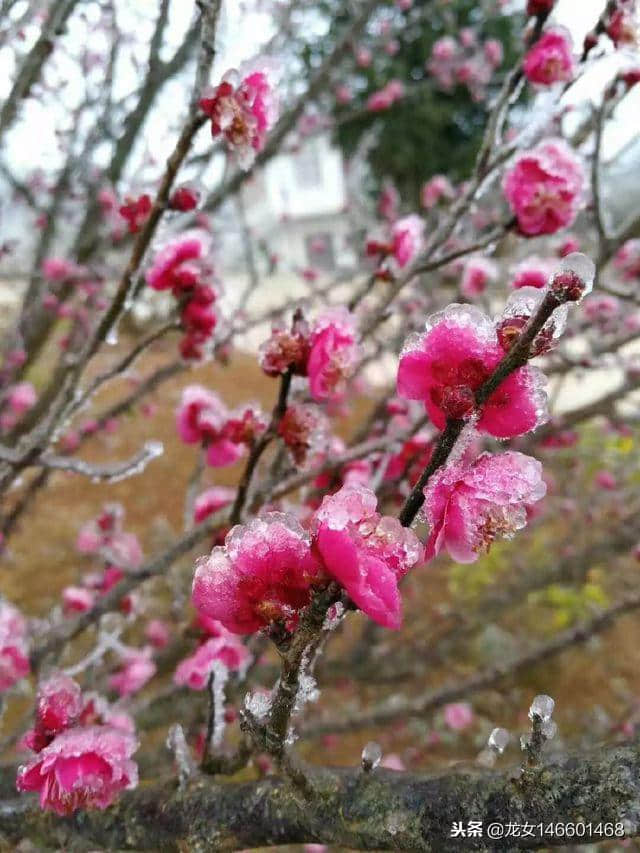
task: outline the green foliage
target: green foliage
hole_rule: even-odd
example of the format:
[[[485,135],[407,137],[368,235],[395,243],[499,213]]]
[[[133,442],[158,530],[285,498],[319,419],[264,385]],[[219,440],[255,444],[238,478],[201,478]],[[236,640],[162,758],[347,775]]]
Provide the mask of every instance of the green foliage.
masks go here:
[[[475,102],[466,88],[461,86],[449,93],[438,90],[425,71],[425,63],[430,56],[433,43],[444,35],[457,36],[461,28],[472,27],[481,41],[494,37],[503,44],[505,59],[496,76],[496,84],[518,55],[523,22],[522,15],[503,14],[494,3],[479,3],[475,0],[453,0],[443,3],[432,0],[415,0],[412,9],[404,16],[396,9],[389,9],[388,14],[392,23],[390,35],[400,43],[400,48],[393,58],[384,51],[385,38],[371,32],[357,45],[370,47],[373,58],[370,68],[362,69],[353,64],[351,76],[333,83],[347,82],[357,94],[355,103],[362,106],[368,96],[393,79],[401,80],[409,90],[409,95],[383,114],[354,110],[353,105],[335,108],[339,123],[334,137],[347,156],[353,153],[364,138],[372,137],[372,144],[367,147],[369,161],[377,185],[387,176],[394,180],[407,206],[417,206],[421,184],[435,173],[444,172],[455,180],[466,179],[472,167],[486,120],[487,104]],[[338,14],[326,38],[320,41],[319,51],[325,55],[336,34],[347,24],[348,13]],[[317,50],[308,43],[302,50],[303,61],[310,66],[318,61]],[[326,0],[318,4],[318,11],[328,13],[336,4]]]

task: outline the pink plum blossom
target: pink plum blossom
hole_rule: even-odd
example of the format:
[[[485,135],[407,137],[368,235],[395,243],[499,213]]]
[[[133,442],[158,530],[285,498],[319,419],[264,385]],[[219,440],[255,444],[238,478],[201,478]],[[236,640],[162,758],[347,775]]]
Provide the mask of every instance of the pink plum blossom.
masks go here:
[[[561,28],[555,28],[545,31],[535,44],[531,47],[524,59],[523,70],[526,77],[530,82],[542,86],[548,86],[560,81],[566,82],[572,79],[574,72],[574,60],[572,52],[572,42],[569,32]]]
[[[189,687],[195,690],[201,690],[205,688],[210,674],[216,661],[220,662],[228,671],[235,671],[243,669],[251,661],[251,656],[245,645],[235,635],[225,631],[225,635],[211,638],[198,647],[194,654],[186,658],[179,663],[174,674],[174,681],[177,685]]]
[[[316,557],[312,554],[308,535],[293,516],[280,513],[267,513],[263,517],[254,519],[247,524],[234,527],[227,535],[224,546],[216,546],[209,556],[201,559],[197,564],[192,591],[193,602],[199,613],[219,621],[229,630],[235,633],[251,633],[275,620],[289,621],[296,615],[298,610],[309,603],[311,582],[318,577],[321,567]]]
[[[288,406],[278,426],[278,432],[291,454],[296,465],[303,466],[307,464],[310,458],[325,450],[329,441],[329,422],[323,411],[317,406],[310,404],[293,404]]]
[[[443,429],[448,418],[468,418],[475,410],[475,393],[490,376],[504,356],[494,325],[485,314],[473,306],[454,304],[428,318],[425,334],[409,337],[401,356],[398,373],[398,393],[404,397],[423,401],[430,418],[438,429]],[[477,423],[478,430],[500,438],[512,437],[532,430],[546,419],[546,395],[543,389],[544,376],[535,368],[526,365],[513,371],[489,397],[482,407]]]
[[[200,272],[199,266],[193,263],[202,257],[203,249],[201,241],[196,238],[183,238],[164,247],[156,256],[152,265],[146,274],[147,283],[154,289],[160,291],[170,289],[177,295],[190,288],[194,287],[198,280]]]
[[[37,395],[34,386],[28,382],[22,382],[14,385],[9,389],[6,396],[6,400],[13,414],[19,417],[35,405],[37,399]]]
[[[486,290],[487,284],[496,280],[498,272],[496,264],[488,259],[481,257],[474,257],[469,258],[465,266],[460,288],[462,294],[468,298],[472,298],[482,293]]]
[[[403,268],[414,260],[421,250],[423,245],[425,223],[418,215],[412,214],[408,216],[398,220],[392,226],[392,246],[391,253],[399,268]]]
[[[359,608],[376,622],[388,628],[399,629],[402,620],[400,595],[397,582],[422,559],[423,547],[412,531],[402,527],[396,518],[379,515],[376,494],[364,486],[346,485],[333,495],[325,496],[313,519],[314,543],[328,573],[342,585]]]
[[[32,750],[38,752],[49,744],[56,735],[73,726],[77,723],[83,710],[84,702],[80,687],[73,679],[61,672],[53,674],[39,685],[36,702],[36,716],[34,728],[24,736],[22,742]]]
[[[30,668],[28,652],[27,629],[26,621],[18,609],[6,601],[0,599],[0,693],[7,690],[20,680],[28,675]]]
[[[273,88],[265,71],[255,70],[243,77],[233,68],[223,76],[222,81],[216,88],[204,94],[200,101],[200,107],[211,120],[212,136],[222,135],[235,155],[241,168],[248,169],[252,166],[256,155],[264,146],[267,134],[277,118],[277,106]]]
[[[377,209],[380,216],[389,222],[394,222],[397,218],[400,205],[400,197],[395,185],[389,180],[385,180],[382,186],[378,201]]]
[[[575,219],[581,203],[581,196],[585,178],[581,162],[564,141],[551,139],[542,142],[535,148],[520,154],[505,175],[503,181],[503,190],[512,210],[517,218],[520,231],[527,236],[556,233],[559,229],[571,226]]]
[[[515,289],[526,287],[532,287],[540,289],[544,288],[548,282],[552,270],[552,266],[550,262],[533,256],[530,256],[518,264],[513,271],[513,277],[511,281],[511,286]]]
[[[461,731],[467,728],[473,723],[474,717],[473,708],[467,703],[460,702],[447,704],[444,708],[444,720],[446,725],[451,729],[455,731]]]
[[[145,628],[145,636],[154,648],[159,649],[165,648],[169,642],[171,634],[170,626],[162,620],[158,619],[154,619],[149,622]]]
[[[109,686],[118,692],[121,697],[127,696],[138,692],[155,674],[157,668],[152,659],[152,649],[147,647],[143,649],[127,649],[123,656],[123,665],[121,669],[109,678]]]
[[[18,770],[16,785],[19,791],[39,791],[41,808],[53,811],[62,816],[69,815],[81,808],[91,808],[104,809],[111,805],[121,790],[134,788],[138,781],[137,765],[130,759],[138,745],[136,739],[125,731],[109,726],[90,726],[70,729],[56,736],[52,742]]]
[[[335,308],[327,311],[312,324],[310,335],[310,347],[307,366],[311,396],[317,401],[342,397],[346,389],[346,383],[356,368],[361,353],[357,342],[355,317],[345,308]]]
[[[245,452],[246,448],[242,443],[234,441],[229,437],[227,426],[230,420],[230,413],[224,404],[216,394],[198,385],[190,385],[183,390],[181,403],[177,413],[177,422],[178,434],[185,443],[203,443],[207,449],[207,463],[213,467],[222,467],[235,463]]]
[[[82,273],[82,269],[73,262],[63,258],[53,257],[47,257],[42,264],[42,276],[49,281],[58,282],[66,281],[75,277]]]
[[[435,206],[441,200],[451,200],[455,194],[454,188],[448,178],[444,175],[435,175],[424,184],[421,191],[421,203],[423,207],[429,209]]]
[[[538,460],[515,451],[509,451],[499,455],[484,453],[472,463],[457,462],[444,466],[435,473],[425,488],[424,514],[430,526],[430,534],[426,546],[426,558],[431,559],[444,548],[456,562],[469,563],[476,561],[481,551],[489,548],[494,539],[500,536],[510,537],[519,529],[525,526],[527,519],[526,506],[540,500],[546,494],[546,486],[542,478],[542,466]]]
[[[194,504],[194,519],[196,523],[199,523],[209,516],[231,503],[235,496],[236,490],[229,487],[219,486],[215,486],[206,490],[196,497]]]
[[[608,491],[614,490],[619,486],[616,477],[612,472],[605,470],[601,470],[597,472],[595,479],[596,484],[602,489]]]
[[[626,281],[632,281],[640,277],[640,239],[630,239],[623,243],[615,254],[613,264],[620,272],[622,278]]]
[[[93,608],[95,601],[95,595],[93,591],[81,586],[68,586],[63,589],[62,594],[62,604],[65,615],[69,615],[87,612]]]

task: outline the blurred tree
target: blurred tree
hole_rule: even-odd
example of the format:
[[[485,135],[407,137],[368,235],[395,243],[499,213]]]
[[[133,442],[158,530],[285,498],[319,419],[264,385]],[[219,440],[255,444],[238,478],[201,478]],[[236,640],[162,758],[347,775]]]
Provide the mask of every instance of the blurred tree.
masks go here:
[[[346,86],[354,97],[348,104],[337,104],[334,113],[338,123],[334,138],[348,157],[364,140],[376,191],[381,180],[387,177],[393,180],[406,203],[415,205],[423,182],[436,173],[445,173],[460,181],[469,175],[484,127],[491,96],[501,82],[503,70],[512,66],[519,51],[523,24],[523,13],[506,12],[495,2],[479,3],[475,0],[415,0],[410,8],[403,12],[401,2],[389,6],[377,17],[360,43],[353,46],[354,58],[349,76],[335,81],[336,87]],[[458,83],[446,91],[426,69],[435,42],[445,36],[453,37],[459,43],[466,30],[470,30],[476,38],[476,53],[481,57],[483,44],[490,39],[497,39],[504,49],[504,60],[482,93],[474,95],[466,85]],[[314,14],[332,21],[325,39],[315,39],[302,46],[301,57],[305,65],[314,67],[331,48],[335,36],[350,18],[349,6],[341,0],[320,0],[314,7]],[[395,78],[404,84],[407,93],[387,110],[376,112],[365,109],[367,98]],[[467,50],[473,64],[474,47]]]

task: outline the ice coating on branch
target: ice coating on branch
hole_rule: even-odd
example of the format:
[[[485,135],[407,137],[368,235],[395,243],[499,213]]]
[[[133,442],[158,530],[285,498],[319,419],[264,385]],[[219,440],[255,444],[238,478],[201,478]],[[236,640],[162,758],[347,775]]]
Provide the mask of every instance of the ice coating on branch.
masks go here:
[[[433,424],[439,429],[444,429],[447,418],[470,418],[476,411],[474,394],[490,376],[504,356],[495,327],[487,315],[474,306],[453,304],[427,318],[426,332],[409,337],[401,354],[397,380],[398,394],[404,398],[422,400]],[[478,430],[500,438],[512,437],[532,430],[547,419],[545,378],[536,368],[526,365],[515,370],[504,380],[483,405],[476,425]]]
[[[360,358],[360,349],[357,343],[356,318],[344,307],[330,309],[316,319],[311,328],[310,337],[310,347],[307,366],[311,396],[317,401],[340,398],[345,394],[347,381],[353,374]]]
[[[186,658],[179,663],[174,674],[174,682],[179,685],[184,685],[196,690],[201,690],[205,688],[210,674],[213,670],[216,662],[220,663],[229,671],[242,671],[251,661],[251,656],[245,645],[235,635],[225,631],[224,635],[210,638],[197,648],[194,654]]]
[[[423,557],[423,546],[412,531],[402,527],[396,518],[380,515],[377,511],[377,499],[374,492],[364,486],[346,485],[333,495],[325,496],[313,519],[314,543],[328,573],[342,585],[359,608],[375,621],[386,627],[397,629],[401,623],[401,600],[397,583]]]
[[[379,744],[373,741],[369,741],[362,750],[361,759],[362,768],[367,772],[374,770],[380,763],[382,758],[382,750]]]
[[[0,693],[7,690],[20,680],[28,675],[30,670],[26,621],[18,609],[5,600],[0,599]]]
[[[575,65],[572,49],[572,41],[570,33],[562,27],[555,27],[546,30],[531,48],[526,55],[523,62],[523,70],[526,77],[531,83],[541,86],[549,86],[557,82],[568,82],[573,78]]]
[[[138,746],[136,739],[125,731],[108,726],[90,726],[70,729],[56,736],[54,740],[25,765],[19,768],[16,784],[19,791],[39,791],[41,808],[53,811],[62,816],[69,815],[81,808],[105,809],[112,804],[121,790],[134,788],[138,781],[137,765],[130,759]]]
[[[215,547],[209,557],[203,558],[197,564],[193,585],[192,598],[196,609],[204,615],[218,620],[229,630],[235,633],[251,633],[275,620],[289,621],[310,601],[310,584],[320,574],[321,566],[311,551],[309,536],[293,516],[281,513],[267,513],[263,517],[254,519],[245,525],[237,525],[227,535],[224,546]]]
[[[503,728],[494,728],[491,733],[488,739],[488,746],[493,750],[499,754],[503,753],[509,742],[510,738],[509,732]]]
[[[559,139],[548,139],[531,150],[520,153],[504,175],[503,190],[513,212],[517,218],[520,231],[527,236],[550,234],[569,226],[574,222],[582,201],[582,195],[585,179],[582,163],[564,141]]]
[[[555,705],[553,698],[545,694],[539,694],[533,700],[528,713],[529,719],[533,720],[536,715],[544,722],[548,722],[551,718]]]
[[[277,105],[272,85],[265,70],[254,70],[242,78],[239,72],[233,68],[223,76],[222,81],[218,86],[204,94],[199,103],[200,107],[211,120],[212,136],[222,135],[235,155],[239,165],[246,170],[254,164],[256,154],[264,147],[267,134],[277,118]]]
[[[515,451],[509,451],[499,455],[484,453],[471,464],[460,462],[445,466],[435,473],[425,488],[424,515],[430,526],[430,534],[426,546],[426,558],[431,559],[444,549],[456,562],[469,563],[476,561],[481,552],[487,549],[497,537],[510,537],[527,524],[526,507],[544,497],[547,488],[542,478],[542,466],[538,460]]]
[[[522,287],[511,293],[501,316],[496,319],[496,327],[499,341],[506,353],[515,344],[544,299],[546,291],[531,287]],[[557,307],[536,336],[531,346],[530,351],[532,357],[548,352],[554,345],[565,329],[568,313],[568,307],[565,303]]]

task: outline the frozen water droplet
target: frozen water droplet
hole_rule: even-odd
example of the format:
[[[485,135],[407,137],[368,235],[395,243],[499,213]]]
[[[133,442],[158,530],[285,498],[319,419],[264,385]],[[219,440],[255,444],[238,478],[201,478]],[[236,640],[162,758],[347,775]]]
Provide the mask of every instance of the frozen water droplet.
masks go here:
[[[374,770],[380,763],[382,756],[382,751],[380,746],[377,742],[369,741],[362,750],[361,759],[362,766],[366,773]]]
[[[114,346],[118,344],[118,333],[116,327],[112,326],[107,333],[105,340],[106,343],[111,346]]]
[[[162,442],[158,441],[150,441],[145,444],[145,451],[149,458],[155,458],[162,455],[164,451],[164,447]]]
[[[567,271],[574,272],[584,283],[585,287],[583,295],[587,295],[592,289],[595,278],[596,268],[594,263],[589,257],[582,253],[577,252],[569,254],[562,259],[559,264],[560,271]]]
[[[506,729],[497,727],[493,729],[488,739],[488,746],[500,754],[502,754],[509,742],[510,738],[509,732]]]
[[[555,704],[554,700],[549,696],[545,694],[540,694],[535,697],[530,707],[528,716],[532,721],[536,715],[544,722],[549,721],[553,712]]]
[[[542,724],[542,733],[547,740],[553,739],[557,733],[557,724],[553,720],[549,720]]]
[[[486,748],[481,751],[477,756],[476,761],[479,765],[483,767],[490,768],[494,766],[496,762],[496,754],[494,750]]]
[[[527,733],[520,736],[520,746],[522,751],[526,751],[529,746],[530,746],[531,742],[531,736]]]

